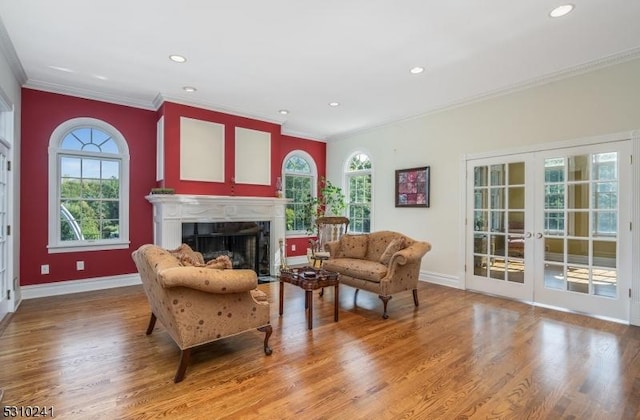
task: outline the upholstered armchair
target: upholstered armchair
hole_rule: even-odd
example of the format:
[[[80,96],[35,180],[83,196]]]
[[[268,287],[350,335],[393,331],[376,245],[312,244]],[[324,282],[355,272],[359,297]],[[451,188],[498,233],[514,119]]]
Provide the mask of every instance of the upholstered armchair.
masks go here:
[[[160,321],[181,350],[181,358],[174,379],[176,383],[183,379],[189,360],[192,348],[256,328],[265,333],[264,344],[264,353],[270,355],[272,351],[268,344],[271,333],[269,302],[266,295],[257,289],[257,274],[251,270],[238,270],[209,268],[205,265],[201,254],[194,252],[184,244],[177,254],[154,245],[146,244],[131,254],[140,274],[144,289],[151,308],[151,317],[146,333],[151,334],[154,328],[156,320]]]

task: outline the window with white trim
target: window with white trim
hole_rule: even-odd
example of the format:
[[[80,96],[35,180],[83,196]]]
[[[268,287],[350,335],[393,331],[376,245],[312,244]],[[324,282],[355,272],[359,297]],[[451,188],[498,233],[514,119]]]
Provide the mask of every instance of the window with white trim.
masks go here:
[[[370,158],[365,153],[357,152],[348,161],[345,174],[347,189],[348,204],[347,205],[348,216],[350,220],[349,229],[351,232],[362,233],[369,233],[371,230],[371,216],[372,186],[371,182],[372,174],[372,166]]]
[[[127,142],[117,129],[101,120],[89,118],[78,118],[67,121],[56,128],[50,138],[49,155],[49,253],[126,248],[129,242],[128,222],[129,184],[129,154]]]
[[[311,222],[305,212],[305,202],[311,197],[315,197],[317,193],[317,171],[315,163],[312,157],[305,152],[297,150],[292,152],[285,158],[283,167],[284,187],[284,197],[291,200],[286,206],[286,229],[288,234],[298,234],[302,235],[311,230]]]

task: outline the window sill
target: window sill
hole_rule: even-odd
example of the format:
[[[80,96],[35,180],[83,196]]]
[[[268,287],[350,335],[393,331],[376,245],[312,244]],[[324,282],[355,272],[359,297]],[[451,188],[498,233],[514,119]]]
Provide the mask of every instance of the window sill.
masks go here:
[[[99,243],[93,244],[89,244],[59,245],[48,245],[48,253],[50,254],[79,252],[102,251],[106,250],[127,249],[129,248],[130,242],[126,241],[127,242],[121,242]]]

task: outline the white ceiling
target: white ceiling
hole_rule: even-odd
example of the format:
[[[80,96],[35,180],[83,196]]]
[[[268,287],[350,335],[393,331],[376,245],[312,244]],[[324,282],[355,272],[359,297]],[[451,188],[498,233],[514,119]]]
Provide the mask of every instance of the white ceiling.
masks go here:
[[[570,0],[576,7],[572,14],[552,20],[547,14],[564,0],[440,0],[232,0],[113,0],[101,2],[81,0],[0,0],[0,17],[5,47],[11,43],[18,57],[13,66],[26,75],[26,86],[153,109],[164,99],[283,124],[284,133],[316,139],[330,139],[386,123],[426,113],[586,69],[640,56],[640,0]],[[189,60],[181,65],[168,60],[170,54],[182,54]],[[415,76],[408,71],[415,66],[424,66],[427,71]],[[193,94],[182,91],[184,85],[198,88]],[[287,116],[277,113],[281,108],[291,111]],[[331,101],[341,102],[339,107],[329,107]]]

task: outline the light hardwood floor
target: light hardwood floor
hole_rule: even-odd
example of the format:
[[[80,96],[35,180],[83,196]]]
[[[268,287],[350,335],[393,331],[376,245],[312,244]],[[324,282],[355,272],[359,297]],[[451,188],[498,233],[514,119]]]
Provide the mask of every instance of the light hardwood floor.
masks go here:
[[[183,383],[172,383],[180,352],[159,323],[151,336],[144,335],[150,312],[141,286],[24,301],[0,335],[0,386],[5,392],[3,406],[53,406],[55,418],[66,419],[228,418],[421,419],[491,418],[496,419],[640,419],[640,328],[534,307],[511,301],[424,283],[419,286],[420,308],[414,308],[411,293],[396,295],[389,303],[389,320],[381,319],[381,303],[377,296],[360,291],[356,308],[353,303],[354,288],[341,287],[340,322],[333,323],[333,293],[314,294],[314,330],[306,330],[303,290],[286,284],[284,317],[278,317],[277,282],[258,286],[270,295],[274,333],[270,341],[274,354],[266,357],[262,350],[263,333],[252,331],[195,349]]]

